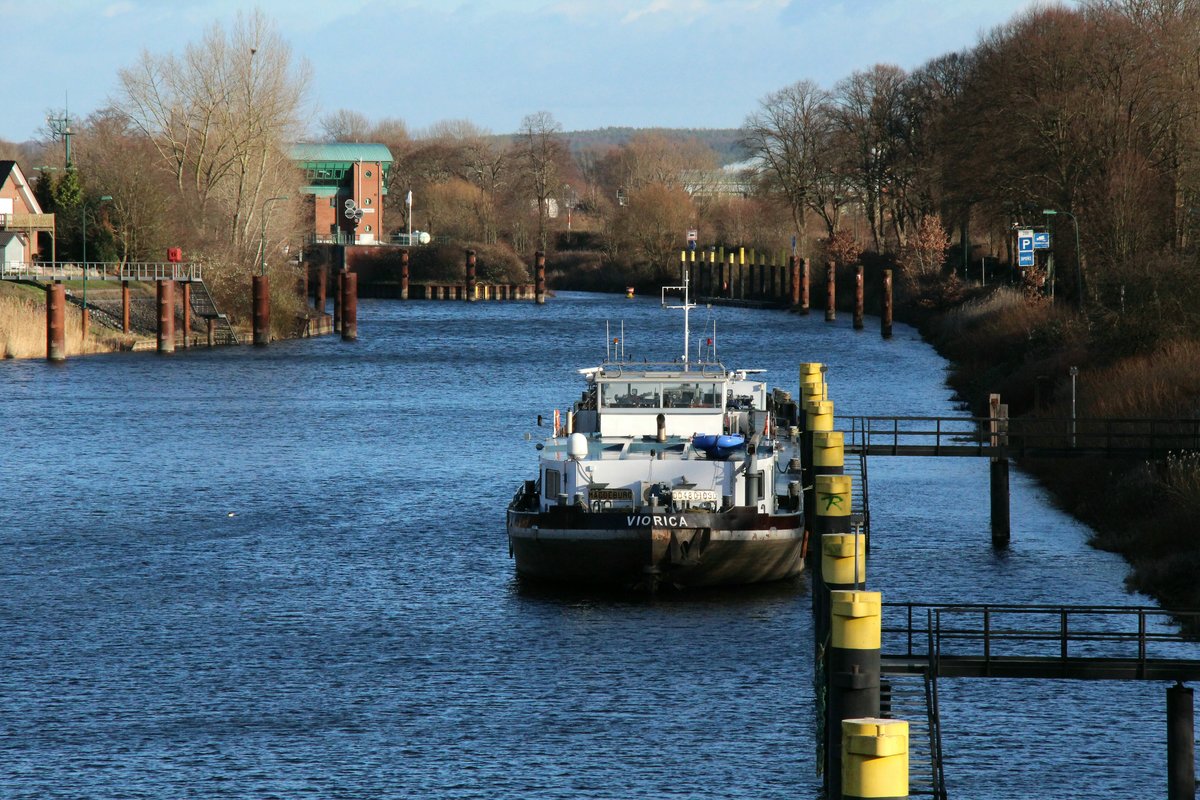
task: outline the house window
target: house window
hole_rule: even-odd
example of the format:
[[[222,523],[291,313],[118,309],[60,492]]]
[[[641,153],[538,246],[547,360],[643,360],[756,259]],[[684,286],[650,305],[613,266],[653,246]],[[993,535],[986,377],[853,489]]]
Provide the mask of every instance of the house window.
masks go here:
[[[371,178],[373,173],[370,169],[367,169],[363,175],[367,178]]]
[[[363,204],[364,206],[368,206],[372,205],[372,198],[368,197],[363,198]]]
[[[337,204],[337,198],[334,196],[329,198],[329,206],[333,208],[336,208]]]
[[[365,226],[365,232],[368,233],[372,232],[372,226],[368,224],[368,225]]]

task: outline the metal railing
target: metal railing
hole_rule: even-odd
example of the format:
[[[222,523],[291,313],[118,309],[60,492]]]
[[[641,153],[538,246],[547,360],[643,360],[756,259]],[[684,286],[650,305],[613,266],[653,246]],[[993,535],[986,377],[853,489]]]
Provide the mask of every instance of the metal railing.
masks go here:
[[[1134,666],[1142,677],[1151,661],[1195,662],[1200,669],[1200,649],[1190,631],[1200,630],[1200,611],[1172,612],[1150,607],[959,604],[884,603],[883,651],[890,657],[928,660],[936,673],[941,659],[964,658],[978,662],[985,673],[1005,660],[1050,661],[1065,666],[1084,660],[1117,660]]]
[[[163,280],[194,281],[202,280],[202,266],[197,263],[174,263],[170,262],[154,263],[131,262],[127,263],[108,262],[4,262],[0,266],[0,279],[6,280],[43,282],[77,280],[117,281],[122,280],[147,281]]]
[[[909,455],[1040,456],[1101,455],[1161,458],[1172,452],[1200,449],[1200,419],[1142,418],[1056,418],[1022,417],[997,420],[987,417],[896,417],[857,416],[836,418],[835,427],[847,434],[846,450],[873,455]],[[1001,423],[1002,432],[994,433],[991,428],[993,422]]]

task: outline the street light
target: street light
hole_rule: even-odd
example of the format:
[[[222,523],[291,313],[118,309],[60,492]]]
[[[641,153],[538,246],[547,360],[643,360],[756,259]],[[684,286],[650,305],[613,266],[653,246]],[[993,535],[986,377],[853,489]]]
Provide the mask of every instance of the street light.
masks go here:
[[[85,198],[81,204],[82,214],[81,213],[82,221],[81,227],[82,231],[82,266],[83,276],[82,299],[82,312],[84,320],[84,331],[86,335],[87,301],[87,280],[88,276],[87,257],[87,203]],[[98,205],[113,200],[112,196],[108,195],[104,195],[98,198]]]
[[[263,217],[262,221],[260,246],[261,250],[261,268],[260,275],[266,276],[267,261],[266,240],[266,231],[269,205],[274,201],[285,200],[289,199],[287,195],[275,196],[265,199],[263,206]]]
[[[1046,216],[1053,216],[1061,213],[1067,215],[1072,220],[1074,227],[1076,250],[1077,281],[1078,301],[1079,307],[1082,311],[1084,303],[1084,295],[1081,266],[1081,254],[1078,222],[1074,214],[1068,211],[1061,211],[1053,209],[1044,209],[1042,213]]]

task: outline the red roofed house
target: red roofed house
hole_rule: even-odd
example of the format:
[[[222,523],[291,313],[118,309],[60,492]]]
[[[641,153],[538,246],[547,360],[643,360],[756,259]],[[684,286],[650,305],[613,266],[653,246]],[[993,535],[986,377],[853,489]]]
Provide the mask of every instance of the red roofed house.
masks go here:
[[[11,160],[0,160],[0,258],[5,266],[15,262],[32,262],[39,253],[38,232],[48,232],[53,246],[55,226],[55,215],[43,213],[28,182],[18,164]]]

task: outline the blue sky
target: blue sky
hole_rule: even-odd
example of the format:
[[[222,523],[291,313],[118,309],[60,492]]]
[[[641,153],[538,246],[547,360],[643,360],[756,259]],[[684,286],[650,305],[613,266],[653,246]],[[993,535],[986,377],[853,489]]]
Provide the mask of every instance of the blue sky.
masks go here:
[[[853,71],[884,61],[910,69],[937,55],[972,46],[981,34],[1035,4],[1029,0],[859,0],[855,2],[818,2],[811,0],[286,0],[264,0],[256,5],[277,22],[283,37],[312,64],[314,118],[345,107],[372,118],[398,117],[417,130],[446,119],[466,119],[497,133],[513,132],[526,114],[546,109],[568,130],[610,126],[736,128],[764,95],[805,77],[827,87]],[[229,0],[0,0],[9,65],[0,89],[0,138],[18,142],[37,136],[47,110],[62,108],[65,96],[73,115],[95,111],[115,92],[118,69],[133,63],[143,48],[157,54],[178,52],[214,21],[230,22],[238,11],[255,5]]]

